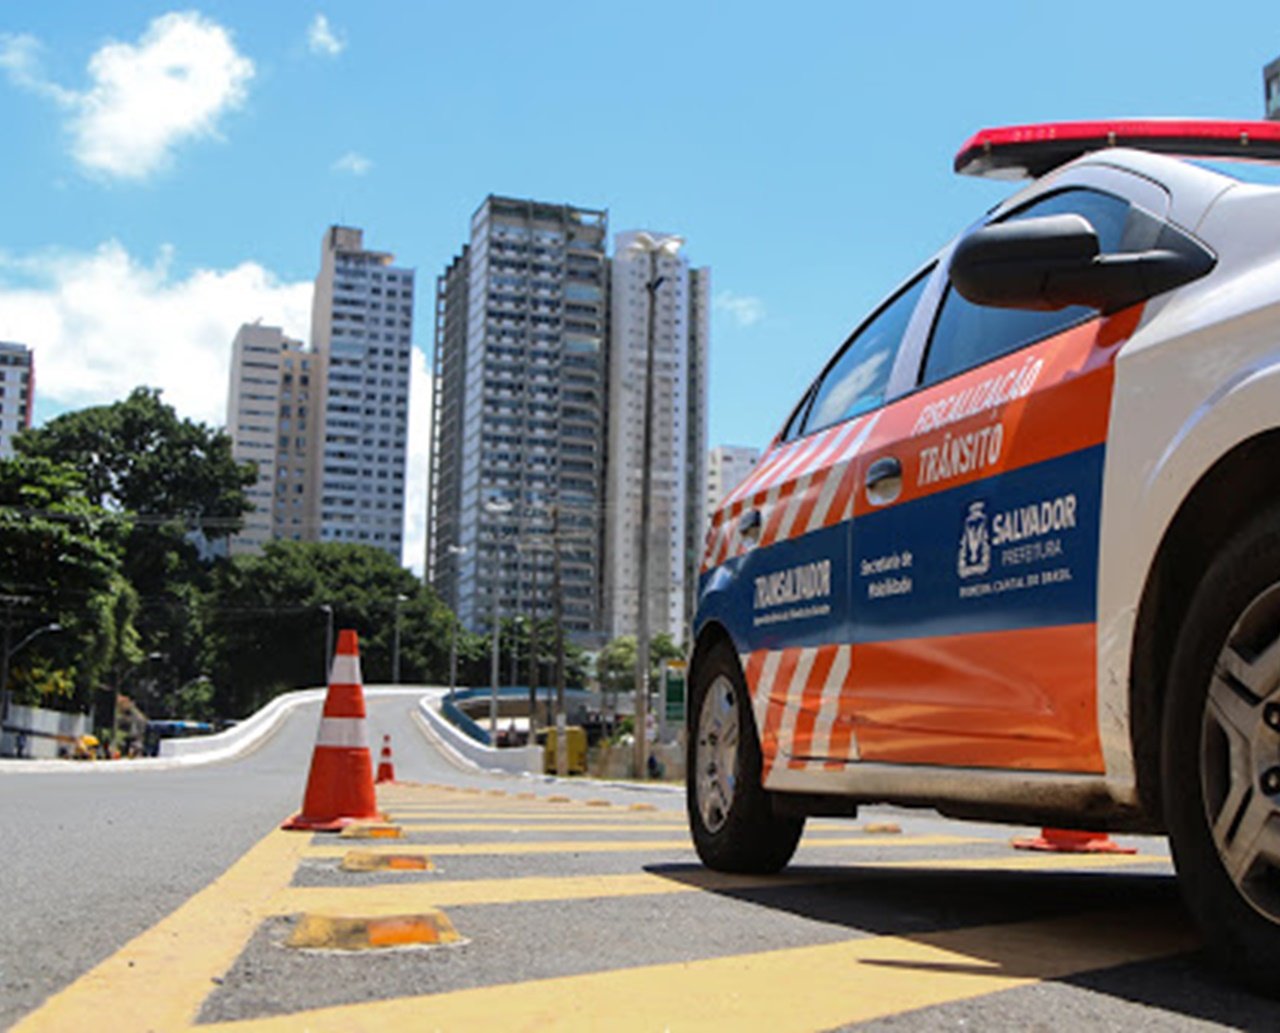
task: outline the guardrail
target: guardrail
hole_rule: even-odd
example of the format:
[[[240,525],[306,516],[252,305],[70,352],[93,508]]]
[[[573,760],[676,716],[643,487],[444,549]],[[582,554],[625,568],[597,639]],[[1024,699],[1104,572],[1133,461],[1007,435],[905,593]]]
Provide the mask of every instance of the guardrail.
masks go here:
[[[419,701],[419,712],[428,727],[445,747],[464,762],[486,770],[510,773],[541,773],[543,750],[537,746],[496,748],[477,741],[457,727],[441,713],[441,706],[449,701],[441,695],[440,697],[426,696]]]

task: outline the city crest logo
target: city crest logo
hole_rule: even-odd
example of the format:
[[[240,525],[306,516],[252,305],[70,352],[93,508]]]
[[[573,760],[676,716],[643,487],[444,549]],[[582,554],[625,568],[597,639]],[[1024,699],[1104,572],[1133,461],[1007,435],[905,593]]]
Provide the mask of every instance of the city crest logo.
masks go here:
[[[984,499],[970,503],[961,531],[958,559],[958,573],[961,578],[967,578],[984,575],[989,572],[991,563],[991,540]]]

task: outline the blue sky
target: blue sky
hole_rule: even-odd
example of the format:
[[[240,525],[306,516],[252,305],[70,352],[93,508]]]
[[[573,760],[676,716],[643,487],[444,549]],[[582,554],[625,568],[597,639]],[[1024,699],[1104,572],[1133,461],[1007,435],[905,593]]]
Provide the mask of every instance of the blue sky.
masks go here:
[[[714,297],[710,442],[764,444],[806,383],[853,324],[919,262],[1010,188],[952,174],[953,153],[976,128],[1005,123],[1142,114],[1260,117],[1262,65],[1280,52],[1272,4],[1233,4],[1229,18],[1204,4],[492,3],[207,2],[191,8],[151,2],[9,4],[0,18],[0,111],[8,144],[0,173],[5,216],[0,238],[0,336],[37,347],[39,415],[122,395],[133,383],[156,383],[186,413],[218,422],[225,394],[226,328],[259,316],[306,336],[306,295],[325,225],[337,221],[364,227],[369,245],[393,251],[428,285],[465,239],[470,214],[489,191],[609,208],[611,231],[642,227],[684,234],[691,261],[712,267]],[[145,74],[189,60],[180,89],[147,89]],[[416,343],[430,352],[433,314],[427,290],[417,306]]]

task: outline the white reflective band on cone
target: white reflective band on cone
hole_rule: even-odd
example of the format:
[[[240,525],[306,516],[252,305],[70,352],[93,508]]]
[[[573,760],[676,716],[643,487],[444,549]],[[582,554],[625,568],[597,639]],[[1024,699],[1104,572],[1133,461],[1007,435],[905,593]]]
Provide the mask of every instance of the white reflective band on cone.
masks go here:
[[[343,654],[336,654],[333,659],[330,677],[330,684],[339,685],[362,685],[359,656]]]
[[[324,747],[357,748],[369,749],[365,718],[321,718],[316,746]]]

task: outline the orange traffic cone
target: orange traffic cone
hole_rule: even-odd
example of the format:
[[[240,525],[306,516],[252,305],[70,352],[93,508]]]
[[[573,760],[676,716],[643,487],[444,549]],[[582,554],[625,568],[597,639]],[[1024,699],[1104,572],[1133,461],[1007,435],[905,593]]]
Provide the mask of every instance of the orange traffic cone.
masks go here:
[[[1137,848],[1120,846],[1104,833],[1043,827],[1041,836],[1032,838],[1016,838],[1011,841],[1013,848],[1020,849],[1066,853],[1090,853],[1135,854]]]
[[[390,744],[390,734],[384,734],[380,757],[375,779],[376,784],[395,782],[395,775]]]
[[[367,737],[357,635],[354,630],[342,630],[339,636],[301,812],[282,825],[284,829],[315,831],[336,831],[356,821],[379,820],[374,790],[372,760]]]

